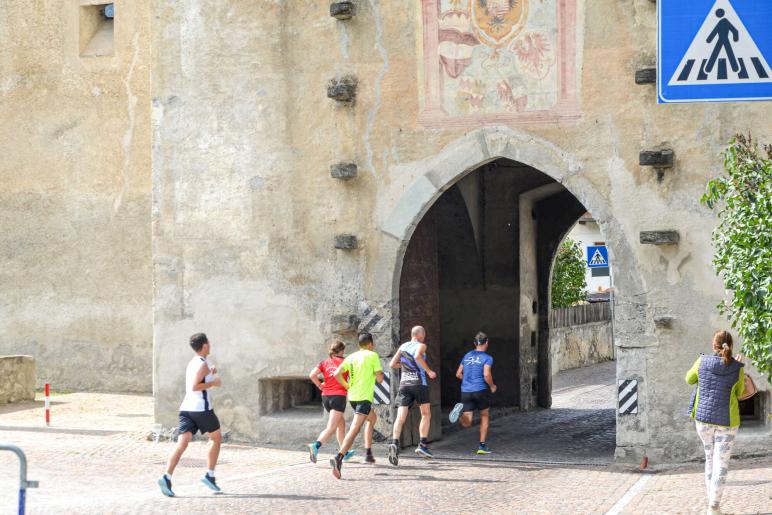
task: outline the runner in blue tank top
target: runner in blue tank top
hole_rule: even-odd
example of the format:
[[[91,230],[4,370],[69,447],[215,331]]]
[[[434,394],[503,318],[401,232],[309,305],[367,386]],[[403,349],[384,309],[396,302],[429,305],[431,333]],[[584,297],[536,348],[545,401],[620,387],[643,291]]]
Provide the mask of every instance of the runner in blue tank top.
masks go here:
[[[417,326],[411,330],[411,341],[402,344],[392,359],[390,364],[391,368],[400,368],[401,372],[398,399],[398,410],[393,429],[393,439],[389,447],[389,461],[393,466],[398,466],[399,448],[399,439],[410,408],[414,402],[418,404],[421,412],[421,421],[419,427],[420,443],[415,452],[419,457],[432,458],[433,455],[428,447],[428,438],[431,416],[429,393],[427,378],[436,379],[436,373],[429,368],[426,362],[426,346],[425,341],[426,333],[423,327]]]
[[[455,405],[449,417],[452,424],[460,420],[461,425],[467,428],[471,426],[475,409],[479,411],[481,419],[480,426],[480,440],[477,454],[487,454],[491,452],[486,443],[489,426],[489,393],[495,393],[497,388],[493,381],[492,373],[493,359],[487,352],[488,346],[488,336],[480,331],[475,338],[475,350],[469,351],[462,359],[459,365],[456,376],[462,380],[461,391],[461,402]],[[463,416],[459,418],[463,409]]]

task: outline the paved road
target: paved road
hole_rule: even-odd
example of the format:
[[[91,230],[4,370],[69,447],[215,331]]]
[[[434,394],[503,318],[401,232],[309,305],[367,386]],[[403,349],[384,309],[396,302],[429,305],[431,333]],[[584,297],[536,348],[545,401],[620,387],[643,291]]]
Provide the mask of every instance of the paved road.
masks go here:
[[[495,454],[487,458],[493,460],[518,460],[605,464],[612,463],[615,444],[615,422],[614,405],[615,362],[608,362],[596,366],[562,372],[555,377],[553,384],[553,407],[492,418],[488,442]],[[478,427],[452,433],[434,446],[438,454],[460,458],[474,456],[479,438]]]
[[[16,443],[27,451],[30,461],[30,477],[41,481],[41,489],[29,491],[29,513],[224,513],[307,513],[316,512],[372,513],[396,510],[405,513],[433,512],[442,513],[627,513],[631,514],[704,513],[704,495],[700,465],[694,464],[655,474],[641,474],[609,465],[540,465],[480,460],[471,455],[429,462],[406,458],[399,470],[388,466],[383,448],[375,449],[379,461],[374,467],[357,460],[343,469],[343,480],[334,480],[324,460],[312,466],[303,451],[225,444],[217,476],[226,493],[214,496],[198,482],[205,465],[205,444],[194,441],[174,476],[177,499],[162,498],[154,483],[173,444],[147,442],[144,432],[152,423],[152,399],[142,396],[87,394],[55,396],[53,428],[42,427],[42,403],[0,407],[0,440]],[[772,513],[772,457],[733,463],[725,498],[724,511],[736,514]],[[511,435],[526,435],[530,421],[544,428],[564,416],[557,412],[522,414],[496,420],[500,454],[519,458],[535,451],[504,437],[506,430]],[[10,455],[0,455],[0,514],[15,512],[16,464]],[[573,383],[555,397],[568,418],[576,406],[578,393],[591,386]],[[446,441],[448,453],[466,451],[471,434],[457,433],[458,447]],[[598,405],[588,411],[603,409],[600,387],[581,396],[586,403],[592,391],[598,392]],[[567,456],[582,457],[574,444],[562,444]],[[587,427],[595,431],[603,425],[598,417],[588,419]],[[404,500],[397,508],[392,505],[396,497]],[[333,452],[327,446],[321,454]],[[566,434],[581,435],[581,430]]]

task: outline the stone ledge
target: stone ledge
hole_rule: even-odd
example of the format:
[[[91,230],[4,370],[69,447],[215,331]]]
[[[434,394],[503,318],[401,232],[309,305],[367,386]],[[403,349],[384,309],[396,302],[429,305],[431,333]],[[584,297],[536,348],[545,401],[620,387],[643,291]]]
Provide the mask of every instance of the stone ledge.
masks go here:
[[[678,231],[672,230],[663,230],[661,231],[641,231],[639,236],[641,244],[662,245],[677,244],[681,240]]]
[[[330,4],[330,16],[331,16],[339,20],[347,20],[352,18],[356,13],[355,4],[351,1],[335,1]]]
[[[639,153],[639,166],[651,166],[659,168],[669,168],[673,166],[674,162],[674,153],[672,149],[663,149],[659,150],[644,150]]]
[[[645,84],[656,84],[656,68],[643,68],[635,71],[635,83],[640,85]]]
[[[342,162],[330,165],[330,174],[332,178],[337,179],[348,181],[357,177],[358,173],[358,167],[356,163],[350,162]]]
[[[33,356],[15,355],[10,356],[0,356],[0,389],[0,404],[13,403],[35,399],[36,373],[36,364]]]
[[[335,248],[341,250],[353,250],[358,248],[358,241],[356,236],[348,234],[341,234],[335,236],[334,245]]]

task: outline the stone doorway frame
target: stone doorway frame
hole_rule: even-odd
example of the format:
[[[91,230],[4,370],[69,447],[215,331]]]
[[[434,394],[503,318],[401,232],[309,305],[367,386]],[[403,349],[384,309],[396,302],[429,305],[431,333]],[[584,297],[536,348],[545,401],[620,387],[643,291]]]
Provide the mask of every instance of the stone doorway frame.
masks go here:
[[[635,377],[639,382],[639,414],[634,418],[617,418],[617,446],[646,443],[649,439],[646,409],[647,404],[644,350],[638,348],[656,345],[652,316],[648,308],[643,279],[640,275],[638,257],[630,244],[630,236],[613,215],[611,204],[598,187],[583,174],[584,166],[579,158],[547,140],[509,127],[485,127],[470,132],[451,142],[431,157],[417,162],[397,165],[389,172],[393,179],[381,188],[375,210],[377,229],[373,260],[369,266],[366,292],[369,306],[377,305],[382,323],[374,334],[378,350],[382,356],[390,355],[399,343],[399,286],[405,252],[415,229],[422,218],[441,195],[465,176],[494,160],[504,158],[527,165],[547,175],[563,186],[593,214],[607,243],[611,260],[617,265],[611,270],[614,287],[614,345],[617,350],[617,378]],[[392,384],[392,398],[396,392],[396,385]]]

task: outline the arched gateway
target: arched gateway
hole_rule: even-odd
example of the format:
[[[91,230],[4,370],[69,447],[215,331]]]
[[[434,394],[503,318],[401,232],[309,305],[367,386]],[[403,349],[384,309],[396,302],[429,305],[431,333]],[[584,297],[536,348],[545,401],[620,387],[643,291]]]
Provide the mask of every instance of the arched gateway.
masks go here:
[[[536,406],[550,407],[551,382],[548,331],[549,281],[554,254],[562,238],[584,212],[590,211],[600,226],[616,266],[614,270],[615,308],[614,340],[619,351],[617,377],[635,377],[640,380],[639,401],[642,416],[636,417],[634,432],[640,434],[645,419],[645,383],[636,354],[623,352],[628,345],[638,345],[647,328],[646,300],[634,253],[630,247],[628,236],[614,217],[604,192],[583,175],[581,161],[547,141],[505,127],[477,129],[448,144],[439,153],[423,161],[400,166],[377,208],[380,237],[370,293],[370,305],[379,305],[386,323],[380,324],[379,345],[382,352],[390,352],[405,334],[407,326],[420,321],[439,330],[439,301],[427,306],[421,294],[412,295],[410,281],[420,286],[438,279],[419,275],[437,273],[438,263],[415,262],[432,253],[419,246],[439,244],[426,234],[443,234],[434,228],[441,216],[456,234],[460,225],[467,225],[466,249],[479,248],[481,254],[470,267],[477,269],[486,258],[481,238],[486,238],[477,213],[486,216],[478,201],[486,190],[511,202],[499,205],[499,213],[507,209],[516,210],[514,227],[507,227],[502,246],[516,248],[515,256],[501,255],[498,263],[489,263],[487,268],[500,270],[489,275],[482,264],[482,293],[470,302],[491,302],[500,313],[512,310],[501,331],[509,335],[500,339],[506,349],[497,371],[509,381],[509,393],[500,397],[503,403],[526,409]],[[442,334],[443,348],[433,347],[429,358],[441,363],[441,374],[451,374],[460,334]],[[432,389],[434,419],[438,422],[441,406],[449,403],[448,385]],[[624,443],[625,420],[617,421],[618,442]],[[462,323],[454,319],[450,332],[446,322],[444,331],[453,333]],[[433,422],[433,436],[439,436],[439,424]],[[465,306],[455,306],[456,312],[466,312]],[[454,241],[445,247],[464,246]],[[461,215],[451,219],[454,208]],[[495,261],[497,257],[488,255],[488,261]]]

